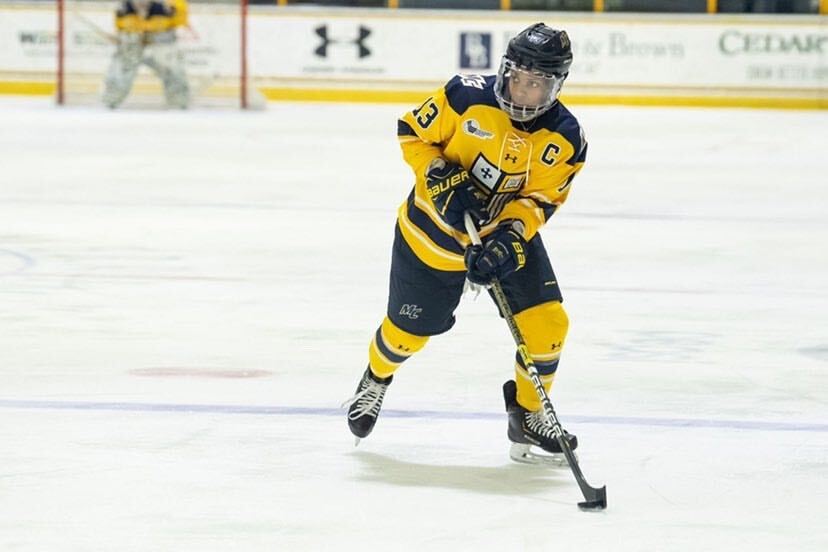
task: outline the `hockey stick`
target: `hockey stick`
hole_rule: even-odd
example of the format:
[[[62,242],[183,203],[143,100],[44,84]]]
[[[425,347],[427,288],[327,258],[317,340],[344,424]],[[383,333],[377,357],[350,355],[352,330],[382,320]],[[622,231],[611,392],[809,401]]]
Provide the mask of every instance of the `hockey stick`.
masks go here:
[[[602,510],[606,508],[606,486],[599,488],[591,487],[586,481],[568,441],[564,436],[563,430],[550,400],[542,384],[536,367],[529,353],[528,348],[517,324],[501,285],[498,279],[494,278],[490,285],[495,301],[506,321],[516,345],[518,353],[527,371],[547,417],[553,428],[553,432],[564,454],[586,501],[577,503],[582,510]],[[482,245],[482,241],[469,213],[464,213],[464,219],[466,230],[474,245]]]
[[[89,19],[85,16],[81,14],[78,8],[75,8],[71,10],[73,16],[77,18],[82,23],[100,37],[113,44],[118,44],[118,39],[116,35],[108,32]]]

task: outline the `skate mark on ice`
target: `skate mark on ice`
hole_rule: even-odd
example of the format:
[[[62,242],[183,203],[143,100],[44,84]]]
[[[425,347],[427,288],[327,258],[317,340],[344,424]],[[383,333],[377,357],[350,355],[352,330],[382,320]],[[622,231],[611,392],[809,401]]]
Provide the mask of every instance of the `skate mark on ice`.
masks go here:
[[[21,252],[5,249],[0,249],[0,277],[5,276],[17,275],[26,271],[35,265],[35,259]]]

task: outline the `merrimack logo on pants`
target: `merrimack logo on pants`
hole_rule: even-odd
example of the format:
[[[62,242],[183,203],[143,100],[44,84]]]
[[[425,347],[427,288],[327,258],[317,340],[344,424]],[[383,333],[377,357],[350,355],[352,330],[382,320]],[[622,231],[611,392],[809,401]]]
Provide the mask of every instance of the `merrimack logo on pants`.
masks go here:
[[[405,316],[411,319],[417,319],[419,315],[423,310],[415,304],[404,304],[401,309],[399,313],[401,316]]]

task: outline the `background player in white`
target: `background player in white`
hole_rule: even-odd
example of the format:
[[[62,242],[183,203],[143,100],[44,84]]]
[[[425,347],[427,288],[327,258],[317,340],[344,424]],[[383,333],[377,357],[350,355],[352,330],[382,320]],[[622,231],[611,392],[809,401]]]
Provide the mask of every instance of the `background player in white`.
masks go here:
[[[398,122],[398,133],[404,158],[414,171],[415,187],[400,208],[395,233],[387,314],[370,344],[368,366],[349,405],[348,422],[353,434],[362,439],[372,431],[394,371],[433,336],[450,330],[466,279],[482,284],[498,278],[547,392],[551,387],[569,325],[558,283],[538,230],[568,197],[572,180],[585,161],[587,145],[577,120],[557,99],[572,62],[571,44],[566,33],[538,23],[522,31],[509,43],[496,76],[456,76]],[[520,461],[544,461],[529,451],[529,445],[536,445],[553,454],[562,452],[519,355],[515,355],[515,378],[502,385],[508,418],[508,437],[513,443],[513,458]],[[463,223],[464,212],[472,213],[483,239],[483,246],[472,246]],[[566,433],[572,449],[577,448],[576,436]]]
[[[119,106],[128,96],[140,66],[145,64],[162,80],[167,106],[185,109],[190,104],[190,89],[185,72],[183,56],[177,44],[176,28],[187,25],[187,5],[185,0],[174,0],[171,4],[164,0],[125,0],[119,7],[115,16],[117,47],[107,72],[103,97],[104,104],[111,108]]]

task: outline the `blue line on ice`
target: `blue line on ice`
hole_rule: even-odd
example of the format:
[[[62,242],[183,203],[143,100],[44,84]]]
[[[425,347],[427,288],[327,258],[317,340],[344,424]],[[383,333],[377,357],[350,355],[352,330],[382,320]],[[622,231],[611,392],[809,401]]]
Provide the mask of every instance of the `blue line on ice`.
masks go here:
[[[0,400],[0,408],[14,409],[149,412],[185,412],[219,414],[239,414],[285,416],[344,416],[344,410],[337,408],[330,408],[204,404],[133,403],[70,401],[22,400]],[[585,424],[704,428],[720,428],[769,431],[797,431],[828,432],[828,424],[821,423],[702,419],[567,415],[562,417],[566,423]],[[491,412],[463,412],[418,410],[412,411],[387,409],[383,411],[383,417],[404,418],[429,418],[463,420],[501,420],[504,414]]]

